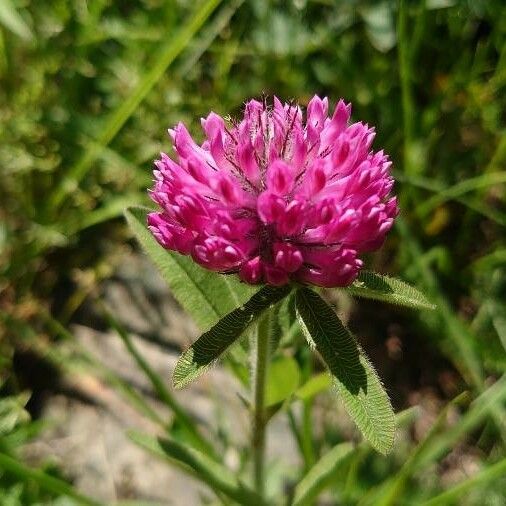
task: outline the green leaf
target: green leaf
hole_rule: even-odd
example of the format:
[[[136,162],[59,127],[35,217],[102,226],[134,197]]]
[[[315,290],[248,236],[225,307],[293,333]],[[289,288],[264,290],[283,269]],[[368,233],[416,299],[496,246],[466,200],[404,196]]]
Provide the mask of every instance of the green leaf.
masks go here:
[[[326,373],[321,373],[311,377],[308,381],[297,390],[295,394],[298,399],[303,400],[308,400],[312,398],[319,393],[326,390],[331,387],[332,383],[330,376]]]
[[[0,0],[0,23],[16,35],[25,40],[29,40],[33,39],[33,35],[30,29],[24,20],[18,12],[10,0]]]
[[[206,371],[241,335],[256,318],[265,310],[279,301],[291,292],[291,286],[278,287],[265,286],[242,306],[234,310],[225,316],[209,330],[200,336],[196,342],[191,345],[189,349],[184,352],[178,361],[173,376],[173,384],[175,388],[181,388],[187,385]]]
[[[416,270],[420,280],[429,291],[430,295],[437,303],[437,310],[434,321],[438,333],[442,332],[451,344],[447,349],[448,356],[462,376],[469,382],[475,385],[480,392],[484,392],[486,385],[482,362],[474,345],[478,341],[477,337],[452,309],[440,286],[436,275],[429,265],[422,261],[424,253],[416,237],[411,232],[405,221],[399,216],[396,222],[396,226],[412,264]],[[501,405],[494,405],[492,413],[495,425],[499,428],[503,442],[506,442],[506,427],[504,423],[506,416],[506,409]],[[504,145],[506,153],[506,140]]]
[[[421,468],[419,458],[430,446],[437,435],[441,430],[447,421],[449,409],[458,405],[467,398],[467,392],[463,392],[446,405],[440,412],[437,418],[422,440],[418,444],[412,452],[406,457],[400,470],[393,476],[389,479],[381,483],[377,490],[370,490],[368,495],[372,502],[366,503],[378,506],[387,506],[395,504],[399,502],[409,477],[416,471]]]
[[[405,183],[415,188],[419,188],[436,194],[443,194],[443,202],[447,197],[450,192],[450,199],[454,189],[448,187],[446,184],[433,178],[429,178],[397,171],[393,170],[393,175],[397,182]],[[458,202],[473,211],[486,217],[502,226],[506,226],[506,217],[505,213],[499,211],[495,208],[489,205],[483,203],[483,199],[470,197],[466,195],[457,195],[452,197]],[[499,153],[501,150],[499,149],[501,142],[498,147]],[[484,173],[487,173],[485,168]],[[449,192],[446,190],[452,190]]]
[[[400,280],[368,271],[361,271],[356,281],[346,289],[354,296],[377,300],[416,309],[435,309],[435,307],[420,291],[408,284]]]
[[[459,440],[476,429],[477,426],[484,421],[488,415],[496,413],[496,408],[504,406],[506,399],[506,374],[503,374],[499,379],[476,398],[470,405],[465,413],[456,424],[435,435],[434,439],[421,450],[417,464],[417,470],[435,461],[440,458],[456,445]],[[505,430],[506,421],[504,417],[497,421],[499,430]]]
[[[342,443],[337,445],[327,453],[313,466],[299,483],[296,488],[292,506],[300,506],[312,504],[312,500],[328,486],[332,481],[337,472],[349,459],[353,453],[354,447],[351,443]]]
[[[262,506],[265,501],[254,492],[241,483],[231,471],[202,453],[172,440],[164,438],[156,438],[132,431],[129,436],[132,441],[156,456],[177,465],[189,474],[205,483],[216,492],[224,494],[241,505]]]
[[[298,387],[300,382],[300,370],[296,361],[291,357],[284,356],[275,358],[269,365],[267,376],[265,405],[267,407],[275,405],[284,401],[294,393]]]
[[[436,193],[429,198],[422,200],[415,210],[415,213],[419,216],[426,216],[437,207],[440,206],[449,200],[456,199],[466,194],[474,192],[479,189],[485,188],[496,187],[502,184],[506,183],[506,174],[503,170],[498,172],[486,172],[478,176],[461,181]]]
[[[21,424],[30,420],[30,416],[25,407],[30,397],[29,393],[25,392],[16,396],[8,396],[0,399],[0,437],[9,433],[19,424]]]
[[[343,325],[331,307],[314,291],[304,288],[298,290],[296,294],[297,315],[304,334],[310,345],[317,350],[332,374],[338,393],[342,400],[346,409],[364,436],[373,447],[382,454],[388,453],[393,445],[395,429],[395,417],[388,397],[372,365],[351,334]]]
[[[468,392],[461,393],[446,405],[440,412],[437,418],[425,436],[406,458],[402,466],[394,476],[382,484],[376,492],[372,491],[370,501],[363,503],[378,506],[385,506],[399,503],[405,488],[414,474],[419,472],[438,461],[462,439],[483,423],[487,416],[494,413],[496,408],[504,404],[506,397],[506,375],[504,375],[472,402],[457,422],[449,427],[447,415],[450,409],[458,405],[467,404],[468,398]]]
[[[146,226],[147,213],[152,210],[142,207],[132,207],[125,210],[125,217],[131,229],[142,247],[160,271],[164,279],[168,284],[173,295],[183,307],[193,318],[201,329],[207,329],[223,316],[245,302],[256,292],[259,288],[241,283],[238,278],[219,274],[206,270],[197,265],[191,258],[163,249],[154,238]]]
[[[196,424],[177,401],[165,385],[165,383],[158,373],[154,371],[135,346],[129,334],[104,306],[102,306],[103,315],[109,326],[115,330],[117,334],[123,342],[128,352],[149,381],[160,400],[170,408],[176,420],[180,422],[182,428],[189,441],[193,445],[197,448],[210,454],[215,454],[215,451],[211,444],[202,436]]]
[[[39,348],[40,344],[39,334],[29,325],[22,321],[17,321],[8,317],[4,319],[4,315],[0,311],[0,320],[8,321],[11,326],[19,326],[17,332],[22,333],[25,339],[29,340],[31,345],[48,360],[59,368],[73,374],[83,368],[91,371],[121,395],[143,416],[153,421],[165,430],[167,423],[147,401],[147,396],[141,394],[131,383],[115,372],[92,353],[87,350],[64,325],[45,310],[40,310],[39,315],[47,326],[47,330],[70,345],[65,353],[66,346],[54,346]],[[69,349],[73,350],[73,357],[69,357]]]
[[[423,503],[422,506],[444,506],[450,504],[456,504],[457,499],[467,492],[471,492],[476,493],[482,487],[493,480],[502,479],[506,476],[506,458],[484,469],[478,473],[450,488],[439,495]]]
[[[72,485],[60,479],[50,475],[39,469],[32,468],[27,466],[21,462],[0,451],[0,473],[13,475],[21,481],[30,483],[34,483],[42,489],[58,495],[64,495],[73,499],[83,506],[103,506],[101,502],[86,496],[77,491]]]

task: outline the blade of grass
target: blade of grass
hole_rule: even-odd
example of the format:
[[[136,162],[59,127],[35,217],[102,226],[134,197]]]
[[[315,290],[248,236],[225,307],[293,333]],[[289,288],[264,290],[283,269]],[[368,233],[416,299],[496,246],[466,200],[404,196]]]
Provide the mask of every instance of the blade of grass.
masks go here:
[[[21,15],[18,12],[11,1],[12,0],[0,0],[0,24],[24,40],[29,41],[33,40],[33,34]]]
[[[303,401],[302,416],[302,447],[305,460],[305,464],[307,468],[313,465],[316,461],[316,455],[313,432],[313,422],[312,418],[313,406],[313,402],[312,398],[307,400]]]
[[[459,422],[442,433],[437,435],[430,444],[421,453],[419,461],[419,466],[427,465],[444,454],[450,449],[464,436],[472,431],[482,422],[489,413],[494,412],[496,407],[504,405],[506,398],[506,373],[489,388],[482,393],[472,403],[468,411],[462,417]],[[506,421],[503,417],[502,424]]]
[[[437,306],[435,311],[443,328],[462,360],[456,360],[453,355],[449,357],[466,380],[477,389],[479,393],[484,393],[485,385],[483,372],[480,361],[472,345],[476,338],[467,327],[455,314],[439,286],[436,276],[430,267],[422,261],[423,252],[417,240],[411,233],[402,217],[398,217],[396,221],[396,227],[412,260],[412,265],[416,268],[421,281],[425,286],[429,295]],[[500,404],[493,408],[492,415],[501,435],[503,442],[506,442],[506,429],[504,421],[506,417],[506,411]]]
[[[209,26],[204,29],[201,36],[197,41],[191,52],[176,72],[178,76],[183,77],[187,75],[193,68],[200,58],[208,49],[216,38],[228,25],[232,17],[240,6],[244,3],[244,0],[231,0],[219,13]],[[219,76],[223,79],[223,74]]]
[[[311,421],[311,417],[312,399],[305,401],[303,401],[301,426],[300,429],[293,410],[290,406],[287,411],[289,426],[298,448],[300,455],[304,462],[304,467],[306,471],[316,462],[316,454],[314,446],[313,435]]]
[[[261,506],[266,503],[252,490],[243,485],[237,477],[227,468],[211,459],[204,454],[183,445],[174,440],[153,437],[136,432],[130,432],[129,437],[136,444],[161,459],[176,465],[188,474],[197,478],[208,485],[213,491],[224,494],[241,505],[256,506]]]
[[[479,176],[467,179],[440,191],[428,199],[421,202],[415,209],[415,213],[421,216],[425,216],[438,206],[450,200],[455,200],[464,195],[479,189],[485,189],[494,186],[506,183],[506,172],[495,172],[483,174]]]
[[[348,463],[353,454],[354,448],[353,443],[340,443],[333,448],[322,457],[307,473],[298,484],[296,488],[293,502],[293,506],[311,505],[313,501],[325,488],[331,484],[336,474],[344,465]]]
[[[414,174],[416,168],[412,163],[411,148],[414,128],[413,119],[415,113],[411,85],[411,64],[408,29],[408,17],[406,5],[404,0],[400,0],[397,24],[397,35],[398,41],[397,45],[398,51],[398,57],[399,73],[401,89],[402,112],[403,122],[403,155],[404,169],[407,174]]]
[[[85,364],[113,388],[123,395],[140,414],[146,417],[167,431],[168,424],[145,400],[135,389],[100,361],[94,357],[84,349],[71,333],[57,320],[47,313],[42,312],[41,316],[50,330],[65,340],[71,343],[79,357],[84,360]],[[68,360],[68,356],[63,353],[59,352],[57,346],[52,346],[44,351],[47,355],[55,364],[72,372],[75,372],[72,362]],[[40,342],[35,339],[34,344]]]
[[[408,175],[394,170],[393,174],[397,182],[405,183],[424,190],[436,193],[444,192],[447,188],[445,184],[439,181],[433,179],[429,179],[419,176]],[[468,199],[470,198],[460,196],[453,199],[458,202],[479,214],[503,226],[506,226],[506,216],[502,213],[484,204],[480,201],[475,201]]]
[[[342,498],[343,504],[358,504],[359,499],[362,505],[371,493],[370,491],[365,497],[359,486],[357,486],[359,482],[358,478],[361,466],[367,459],[373,448],[364,441],[357,446],[353,459],[350,463],[344,486]],[[409,426],[420,416],[420,409],[416,406],[404,410],[396,415],[396,424],[399,429]]]
[[[305,454],[305,450],[301,432],[298,425],[293,409],[290,406],[287,411],[288,420],[291,431],[297,445],[300,455],[304,459],[305,467],[308,468],[308,458]]]
[[[380,488],[367,497],[361,504],[372,504],[382,506],[400,504],[405,485],[414,472],[419,471],[436,461],[444,455],[461,439],[477,427],[495,407],[500,406],[506,398],[506,374],[472,402],[468,410],[454,426],[442,430],[445,424],[449,408],[462,402],[466,394],[461,394],[449,403],[441,412],[425,438],[418,444],[395,477],[384,483]]]
[[[506,248],[498,248],[490,253],[480,257],[471,263],[468,268],[475,271],[484,270],[490,269],[496,266],[506,265]]]
[[[126,206],[134,204],[148,204],[148,197],[139,193],[131,193],[129,194],[113,197],[109,199],[101,206],[89,212],[78,221],[72,221],[64,223],[58,228],[66,235],[72,235],[94,226],[105,222],[114,219],[121,217]]]
[[[176,418],[181,424],[182,429],[186,432],[193,445],[200,450],[216,457],[215,451],[211,444],[201,435],[196,425],[192,419],[177,402],[160,377],[151,367],[142,356],[133,343],[128,333],[117,321],[102,303],[101,305],[102,313],[110,327],[114,329],[137,364],[147,377],[161,401],[165,403],[170,409]]]
[[[62,204],[69,192],[72,192],[90,169],[104,147],[111,142],[140,104],[163,75],[168,67],[187,46],[195,34],[203,25],[220,4],[222,0],[207,0],[202,4],[198,4],[188,22],[184,24],[176,34],[172,34],[161,48],[158,54],[154,59],[154,63],[131,93],[121,104],[118,108],[111,113],[106,121],[102,131],[95,142],[69,170],[48,200],[50,210],[56,210]]]
[[[486,468],[474,476],[458,484],[435,497],[425,502],[423,502],[421,506],[435,506],[453,504],[460,496],[469,491],[476,491],[479,487],[484,485],[497,478],[504,478],[506,474],[506,458]]]
[[[310,397],[305,399],[301,399],[302,403],[301,424],[301,439],[304,461],[304,471],[306,472],[317,462],[317,453],[315,445],[315,441],[313,428],[314,428],[313,414],[314,398]],[[305,385],[307,385],[307,381],[314,377],[314,361],[313,356],[310,350],[305,349],[302,356],[302,365],[301,370]],[[330,378],[326,375],[329,387],[331,387],[331,383]],[[295,395],[300,394],[300,386]]]
[[[458,405],[467,397],[467,393],[463,393],[458,396],[448,403],[441,411],[425,437],[415,448],[404,463],[395,477],[383,484],[380,488],[380,495],[374,494],[372,499],[375,505],[380,506],[386,506],[390,504],[394,504],[399,498],[409,478],[416,469],[419,457],[436,436],[445,424],[449,410],[453,407]]]
[[[421,281],[425,286],[436,306],[436,312],[444,323],[450,338],[454,343],[462,359],[462,363],[456,361],[456,366],[467,380],[472,384],[479,386],[483,386],[483,374],[480,363],[471,345],[474,338],[459,319],[453,315],[453,312],[448,302],[440,290],[436,277],[429,266],[424,262],[420,261],[423,255],[421,248],[401,216],[396,221],[396,228],[406,245],[406,249],[409,253],[414,265],[418,272]]]
[[[490,161],[484,170],[485,173],[489,173],[493,170],[502,168],[506,159],[506,131],[502,130],[500,140],[492,157]],[[503,55],[506,55],[506,53],[503,47]]]
[[[19,461],[1,452],[0,453],[0,468],[6,472],[15,476],[22,481],[27,482],[33,482],[45,490],[60,495],[64,495],[73,499],[83,505],[90,506],[102,506],[104,504],[80,493],[71,485],[62,480],[49,475],[41,470],[28,467]]]
[[[7,73],[9,65],[9,63],[7,55],[7,49],[5,43],[4,35],[2,30],[0,30],[0,77],[4,77]]]

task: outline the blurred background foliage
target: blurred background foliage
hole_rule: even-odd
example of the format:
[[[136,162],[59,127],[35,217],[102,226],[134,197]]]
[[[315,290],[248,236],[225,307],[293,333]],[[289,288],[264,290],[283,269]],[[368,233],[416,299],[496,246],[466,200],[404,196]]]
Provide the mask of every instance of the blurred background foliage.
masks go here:
[[[152,160],[169,147],[166,129],[181,120],[199,137],[199,118],[211,111],[238,116],[245,99],[265,93],[306,103],[314,93],[353,102],[354,117],[377,126],[376,148],[383,147],[392,156],[402,216],[382,251],[368,258],[370,268],[398,276],[419,286],[438,306],[437,312],[418,316],[393,308],[363,302],[354,309],[350,320],[372,354],[398,411],[414,404],[412,393],[430,387],[443,404],[467,389],[472,399],[481,399],[506,370],[506,170],[506,11],[503,0],[366,1],[362,0],[221,1],[107,0],[0,0],[0,349],[1,355],[0,456],[0,500],[4,504],[33,504],[69,492],[57,469],[50,468],[33,475],[21,458],[22,443],[42,430],[38,421],[29,421],[24,406],[35,416],[29,393],[41,380],[11,366],[16,354],[58,348],[83,302],[92,298],[121,261],[122,246],[130,237],[120,213],[127,205],[147,203],[146,188],[150,185]],[[484,471],[503,459],[506,439],[504,396],[446,446],[443,438],[454,429],[441,428],[441,453],[434,452],[433,464],[461,440],[471,447]],[[421,441],[414,435],[389,459],[369,456],[356,462],[343,503],[353,504],[394,472]],[[468,504],[500,504],[506,490],[503,479],[468,497]],[[411,498],[428,499],[427,476],[409,474]],[[429,493],[442,492],[435,465]],[[320,449],[337,442],[331,433],[322,435]],[[474,406],[464,402],[459,412],[463,420]],[[299,365],[308,359],[297,355]]]

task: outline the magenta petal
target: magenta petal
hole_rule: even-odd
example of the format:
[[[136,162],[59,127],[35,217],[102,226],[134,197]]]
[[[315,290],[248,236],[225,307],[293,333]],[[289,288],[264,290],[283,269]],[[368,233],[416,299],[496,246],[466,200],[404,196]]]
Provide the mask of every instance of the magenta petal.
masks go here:
[[[260,180],[260,173],[257,161],[255,157],[255,151],[251,143],[247,142],[248,143],[241,144],[237,149],[237,153],[238,163],[248,181],[254,185],[258,184]]]
[[[225,124],[224,120],[220,116],[213,112],[211,112],[206,118],[201,120],[202,126],[205,133],[208,139],[214,138],[216,136],[223,133],[225,129]]]
[[[293,200],[281,211],[276,215],[276,229],[281,236],[293,236],[302,233],[305,226],[309,211],[306,204],[301,201]]]
[[[286,195],[293,187],[295,176],[293,169],[293,167],[281,160],[277,160],[268,167],[267,172],[267,188],[273,193],[277,195]]]
[[[307,110],[307,123],[320,132],[323,128],[327,117],[328,109],[328,100],[326,97],[322,100],[316,94],[311,100],[308,105]]]
[[[303,265],[303,257],[301,251],[291,244],[285,243],[276,243],[273,248],[275,262],[275,266],[289,273],[295,272]]]
[[[265,265],[264,269],[265,273],[266,283],[276,286],[281,286],[286,284],[289,280],[288,273],[282,269],[268,265]]]
[[[258,215],[263,222],[267,224],[273,223],[277,221],[285,210],[286,205],[283,199],[272,193],[266,191],[259,195],[257,202],[257,209]]]
[[[245,282],[251,284],[257,284],[262,281],[263,273],[263,267],[262,262],[259,256],[256,256],[242,265],[239,274],[240,278]]]
[[[201,120],[205,138],[202,144],[196,143],[182,122],[169,131],[177,157],[174,161],[163,153],[155,163],[154,185],[148,194],[161,211],[148,214],[148,227],[162,247],[188,255],[205,268],[222,273],[237,273],[243,281],[251,284],[266,283],[278,286],[294,281],[328,287],[345,286],[354,280],[363,264],[357,254],[380,248],[399,211],[396,197],[390,195],[393,185],[390,159],[382,150],[371,151],[376,131],[363,122],[350,123],[351,105],[339,100],[330,119],[328,99],[314,96],[307,105],[306,120],[299,105],[283,102],[274,96],[272,107],[255,99],[246,103],[243,118],[236,122],[227,120],[213,112]]]

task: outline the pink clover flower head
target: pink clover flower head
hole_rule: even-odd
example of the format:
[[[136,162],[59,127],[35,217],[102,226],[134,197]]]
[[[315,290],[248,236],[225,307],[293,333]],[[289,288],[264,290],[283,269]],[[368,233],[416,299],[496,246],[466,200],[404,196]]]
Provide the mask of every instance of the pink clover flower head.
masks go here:
[[[398,212],[396,197],[389,197],[394,182],[390,174],[391,161],[383,151],[373,152],[371,147],[375,134],[374,129],[361,122],[350,124],[351,105],[340,100],[329,116],[328,99],[315,96],[308,104],[305,117],[297,103],[283,103],[275,96],[271,105],[253,99],[246,103],[241,122],[228,122],[212,111],[201,123],[206,137],[201,145],[195,142],[182,122],[169,131],[177,157],[176,162],[163,153],[155,163],[155,182],[150,194],[161,210],[148,214],[148,225],[155,238],[164,248],[192,256],[195,262],[210,270],[226,274],[237,273],[243,281],[251,284],[264,283],[280,286],[293,281],[327,287],[346,286],[355,279],[362,265],[359,254],[380,248]]]

